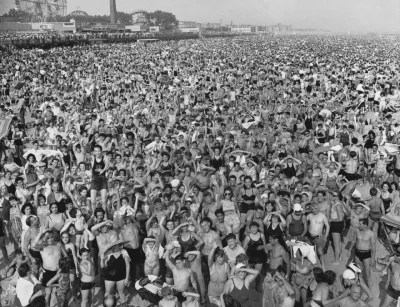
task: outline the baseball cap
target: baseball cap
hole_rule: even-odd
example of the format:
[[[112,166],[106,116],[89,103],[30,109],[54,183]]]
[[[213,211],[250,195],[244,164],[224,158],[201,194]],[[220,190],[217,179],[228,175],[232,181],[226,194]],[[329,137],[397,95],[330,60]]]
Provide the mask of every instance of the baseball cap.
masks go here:
[[[348,269],[344,271],[343,274],[343,279],[354,279],[356,278],[355,274],[352,270]]]
[[[293,207],[293,210],[296,211],[303,211],[303,209],[301,205],[302,204],[296,203],[295,203]]]

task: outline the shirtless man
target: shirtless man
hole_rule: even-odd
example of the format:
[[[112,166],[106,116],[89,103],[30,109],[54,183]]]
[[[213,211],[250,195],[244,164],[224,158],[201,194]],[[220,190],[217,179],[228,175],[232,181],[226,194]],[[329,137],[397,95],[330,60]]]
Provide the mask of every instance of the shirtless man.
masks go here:
[[[306,217],[309,222],[309,226],[308,228],[310,243],[316,246],[317,253],[320,259],[321,265],[323,270],[325,270],[324,255],[324,250],[327,240],[329,233],[330,226],[328,220],[327,216],[319,211],[319,206],[314,203],[311,207],[311,213]],[[325,227],[325,234],[324,231],[324,225]]]
[[[98,248],[98,257],[102,257],[109,244],[116,238],[117,238],[117,232],[114,230],[108,228],[113,226],[113,222],[111,220],[107,220],[97,224],[92,227],[92,233],[95,235]],[[104,287],[104,269],[100,268],[99,270],[100,276],[100,281],[101,287]]]
[[[202,216],[207,217],[213,222],[211,223],[215,225],[216,221],[217,223],[217,219],[215,213],[215,212],[217,209],[218,204],[214,201],[213,201],[211,193],[207,191],[207,192],[204,193],[203,203]]]
[[[310,191],[314,192],[318,184],[318,180],[313,176],[313,170],[312,168],[308,168],[306,172],[306,174],[303,179],[303,185],[306,183],[308,183],[310,187]]]
[[[201,256],[201,252],[196,250],[192,250],[185,253],[184,257],[187,258],[187,261],[190,265],[191,270],[196,280],[196,284],[197,284],[201,299],[200,301],[202,305],[203,304],[205,303],[205,285],[206,285],[204,273],[202,270]]]
[[[46,297],[45,296],[47,306],[50,306],[52,292],[55,292],[56,288],[54,287],[47,287],[47,283],[54,277],[56,276],[59,268],[59,261],[61,257],[66,257],[68,256],[61,242],[55,242],[53,232],[50,230],[44,231],[46,229],[42,228],[36,238],[32,245],[36,250],[40,250],[41,257],[43,261],[42,266],[44,271],[42,279],[42,285],[45,287]]]
[[[275,270],[280,266],[284,267],[284,263],[286,266],[286,276],[290,276],[290,270],[291,272],[289,255],[288,253],[283,246],[279,243],[278,236],[274,235],[270,235],[269,238],[270,248],[269,246],[270,252],[269,251],[270,257],[270,268],[271,270]],[[268,244],[267,247],[268,249]]]
[[[92,229],[92,233],[96,236],[96,240],[99,248],[99,255],[102,256],[110,243],[111,243],[112,239],[114,239],[118,237],[118,236],[116,231],[109,228],[113,226],[113,222],[111,220],[107,220],[105,221],[100,223],[93,226]]]
[[[127,251],[131,261],[130,269],[131,277],[131,281],[135,283],[136,277],[136,271],[139,264],[140,258],[141,260],[139,230],[137,226],[133,223],[130,216],[126,215],[122,217],[122,224],[120,227],[120,231],[123,241],[129,241],[129,243],[125,245],[124,249]]]
[[[370,194],[372,198],[366,202],[366,205],[370,208],[369,215],[369,220],[376,237],[377,237],[379,223],[378,223],[382,215],[382,209],[384,213],[384,208],[382,199],[377,197],[378,192],[376,188],[371,188],[370,190]]]
[[[389,264],[387,270],[387,274],[388,278],[386,284],[386,295],[381,307],[387,307],[391,306],[393,301],[397,301],[400,296],[400,248],[395,249],[396,254]]]
[[[208,284],[209,280],[209,276],[208,259],[210,252],[213,248],[214,242],[222,249],[223,247],[219,236],[217,232],[211,230],[211,226],[212,222],[207,216],[200,221],[201,230],[199,234],[200,238],[205,242],[201,251],[201,260],[202,270],[206,284]]]
[[[225,241],[226,237],[228,234],[228,230],[225,225],[224,220],[224,213],[221,207],[219,210],[218,208],[215,212],[217,219],[216,224],[215,222],[215,227],[218,233],[219,233],[220,239],[224,244],[225,246]]]
[[[316,205],[318,205],[319,209],[319,212],[324,214],[329,219],[331,207],[330,206],[326,200],[325,198],[326,194],[324,191],[320,191],[317,193],[317,197],[315,201]]]
[[[30,227],[25,234],[24,242],[23,251],[29,259],[30,259],[31,263],[36,263],[36,259],[40,259],[41,261],[41,257],[40,250],[35,248],[33,245],[33,243],[37,237],[39,233],[39,225],[40,227],[39,219],[35,216],[31,216],[26,219],[26,224]]]
[[[211,175],[215,170],[214,168],[205,166],[203,165],[201,168],[201,172],[196,176],[194,182],[193,180],[192,184],[196,184],[201,192],[204,192],[210,188],[210,184],[211,180],[210,179]]]
[[[358,284],[353,284],[351,287],[349,296],[341,297],[332,301],[328,303],[324,304],[324,307],[331,307],[335,306],[344,307],[372,307],[371,305],[366,302],[362,300],[361,301],[362,291],[361,286]]]
[[[349,153],[349,157],[345,163],[344,169],[340,170],[339,174],[344,176],[348,181],[356,180],[358,177],[357,171],[358,167],[358,161],[357,154],[354,150]]]
[[[178,299],[178,301],[182,303],[185,299],[182,293],[187,291],[189,287],[189,281],[197,290],[197,286],[195,278],[191,269],[184,267],[185,259],[181,256],[177,256],[175,259],[175,264],[171,263],[170,257],[171,251],[173,247],[171,244],[171,246],[167,245],[166,247],[167,251],[166,259],[166,263],[172,272],[173,276],[174,286],[174,294]]]
[[[359,220],[359,227],[356,231],[356,248],[355,252],[356,262],[364,265],[364,269],[366,276],[367,283],[369,283],[371,275],[371,258],[373,262],[375,258],[376,246],[376,237],[373,231],[368,228],[368,221],[367,217]],[[350,248],[349,253],[352,251],[353,243]]]

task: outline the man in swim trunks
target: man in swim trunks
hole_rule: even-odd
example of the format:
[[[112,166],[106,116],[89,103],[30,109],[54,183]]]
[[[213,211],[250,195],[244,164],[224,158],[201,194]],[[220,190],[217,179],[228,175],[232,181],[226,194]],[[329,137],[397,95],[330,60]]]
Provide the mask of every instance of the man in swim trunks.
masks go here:
[[[395,249],[396,254],[393,259],[389,264],[387,271],[388,278],[386,284],[386,295],[381,307],[387,307],[391,306],[392,302],[398,300],[400,296],[400,247],[397,247],[396,251]]]
[[[322,269],[325,269],[324,255],[324,251],[328,236],[330,227],[328,219],[325,214],[321,213],[318,204],[312,204],[311,209],[311,213],[307,217],[308,222],[309,220],[308,236],[311,244],[316,246],[316,250],[321,262]],[[325,233],[324,230],[324,225],[325,227]]]
[[[355,252],[356,262],[364,265],[365,272],[368,283],[371,275],[371,259],[374,260],[375,259],[376,243],[376,238],[374,232],[368,228],[368,219],[364,218],[359,220],[359,227],[356,231],[356,248]],[[350,249],[351,251],[352,245]]]
[[[31,215],[33,216],[28,217],[26,221],[26,223],[29,227],[29,228],[25,234],[23,250],[24,254],[29,258],[32,263],[36,263],[36,259],[42,260],[41,255],[39,250],[35,249],[32,245],[33,241],[35,240],[39,233],[39,219],[35,216]]]
[[[57,274],[59,267],[59,261],[61,257],[68,257],[67,253],[61,242],[55,242],[53,232],[50,230],[45,231],[42,228],[32,246],[36,249],[39,250],[43,261],[42,266],[43,271],[42,284],[45,288],[46,296],[45,295],[47,306],[50,306],[52,292],[57,289],[54,287],[47,287],[47,283]]]

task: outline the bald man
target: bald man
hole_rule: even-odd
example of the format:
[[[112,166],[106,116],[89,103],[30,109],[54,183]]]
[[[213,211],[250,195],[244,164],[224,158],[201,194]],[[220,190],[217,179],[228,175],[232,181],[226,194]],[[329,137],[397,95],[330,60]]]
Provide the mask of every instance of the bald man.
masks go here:
[[[353,284],[351,287],[349,296],[341,297],[330,302],[331,303],[324,304],[324,307],[331,307],[335,306],[346,307],[372,307],[371,305],[361,300],[362,292],[361,286],[358,284]]]

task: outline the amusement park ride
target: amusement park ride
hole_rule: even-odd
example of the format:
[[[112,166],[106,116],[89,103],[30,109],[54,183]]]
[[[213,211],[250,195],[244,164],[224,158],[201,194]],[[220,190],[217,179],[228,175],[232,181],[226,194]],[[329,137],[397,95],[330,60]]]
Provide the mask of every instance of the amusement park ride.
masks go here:
[[[16,0],[15,2],[17,9],[23,12],[28,13],[26,15],[30,22],[34,22],[55,21],[59,18],[67,15],[67,0]]]
[[[41,22],[58,21],[61,17],[65,17],[67,14],[67,0],[15,0],[16,7],[20,11],[26,13],[25,15],[29,22]],[[133,23],[139,24],[143,24],[147,22],[146,16],[146,12],[143,10],[137,10],[131,13]],[[110,21],[113,25],[117,23],[117,19],[116,0],[109,0],[110,6]],[[87,15],[84,11],[75,11],[72,13]]]

